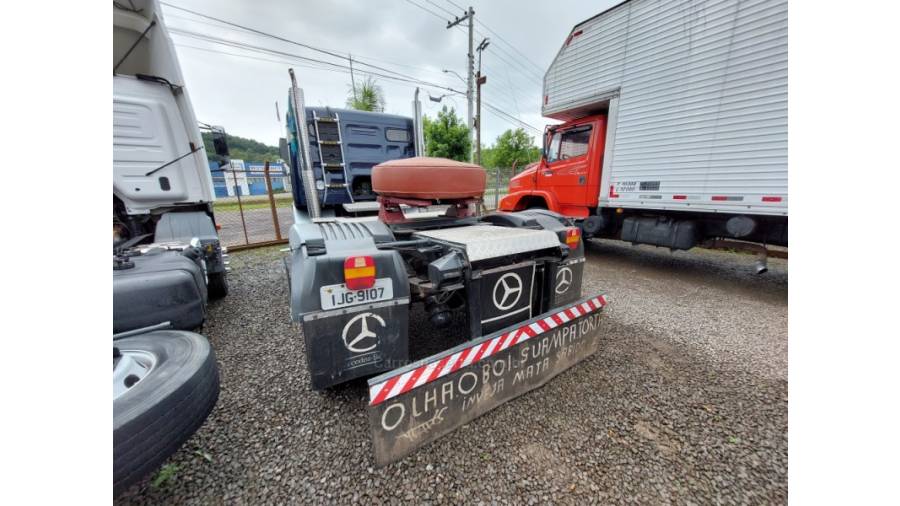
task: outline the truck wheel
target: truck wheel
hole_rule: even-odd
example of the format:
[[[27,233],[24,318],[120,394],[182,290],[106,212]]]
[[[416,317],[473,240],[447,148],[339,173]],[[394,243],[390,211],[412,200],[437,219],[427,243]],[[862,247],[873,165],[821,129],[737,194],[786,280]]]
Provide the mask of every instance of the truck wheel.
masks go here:
[[[228,286],[226,276],[226,272],[222,272],[218,273],[209,273],[207,287],[209,299],[217,299],[224,298],[228,293]]]
[[[201,335],[189,332],[164,330],[121,339],[114,342],[113,355],[114,466],[113,487],[116,496],[158,467],[184,443],[202,424],[216,403],[219,392],[219,376],[214,354],[208,341]]]

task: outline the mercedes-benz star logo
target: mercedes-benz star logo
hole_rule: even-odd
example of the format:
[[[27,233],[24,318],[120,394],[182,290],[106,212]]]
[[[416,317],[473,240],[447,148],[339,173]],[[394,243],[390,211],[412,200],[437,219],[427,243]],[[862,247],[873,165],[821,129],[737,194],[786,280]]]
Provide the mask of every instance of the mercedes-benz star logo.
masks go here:
[[[558,294],[562,294],[566,292],[572,284],[573,278],[573,273],[571,269],[567,267],[563,267],[557,272],[556,279],[556,283],[555,292]]]
[[[378,322],[382,328],[386,327],[384,319],[378,315],[373,313],[361,313],[350,320],[344,327],[342,333],[342,339],[347,349],[352,352],[359,353],[370,351],[376,347],[378,343],[377,335],[369,329],[368,318],[372,318]],[[360,322],[359,330],[352,339],[348,339],[349,332],[356,322]]]
[[[499,310],[504,311],[515,306],[521,297],[523,290],[523,283],[521,278],[515,273],[507,273],[500,277],[493,290],[493,303]]]

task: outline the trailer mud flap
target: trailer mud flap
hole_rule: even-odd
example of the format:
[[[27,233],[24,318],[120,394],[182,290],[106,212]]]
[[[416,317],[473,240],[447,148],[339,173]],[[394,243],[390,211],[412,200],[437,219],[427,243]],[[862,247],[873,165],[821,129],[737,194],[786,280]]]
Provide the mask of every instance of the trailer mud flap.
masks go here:
[[[524,323],[510,327],[369,380],[369,394],[368,417],[374,445],[376,463],[380,466],[399,460],[413,451],[506,402],[541,386],[557,375],[597,351],[599,343],[599,313],[607,303],[607,296],[600,294],[543,314]]]

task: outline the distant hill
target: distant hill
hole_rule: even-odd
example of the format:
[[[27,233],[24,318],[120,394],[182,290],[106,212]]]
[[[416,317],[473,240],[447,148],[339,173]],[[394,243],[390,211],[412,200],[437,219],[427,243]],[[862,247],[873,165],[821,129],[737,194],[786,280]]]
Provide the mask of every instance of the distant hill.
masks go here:
[[[226,138],[229,148],[231,158],[247,161],[255,161],[262,162],[267,160],[275,161],[281,158],[277,147],[267,145],[252,139],[226,134]],[[215,159],[215,153],[212,144],[211,132],[202,132],[202,136],[205,148],[209,159]]]

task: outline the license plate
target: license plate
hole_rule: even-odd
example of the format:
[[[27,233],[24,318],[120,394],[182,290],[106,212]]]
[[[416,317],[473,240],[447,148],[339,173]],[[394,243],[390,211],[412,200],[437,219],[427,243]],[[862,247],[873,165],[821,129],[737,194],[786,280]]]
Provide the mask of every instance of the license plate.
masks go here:
[[[345,284],[337,284],[324,286],[320,288],[320,294],[321,306],[323,310],[327,310],[392,299],[393,295],[392,282],[391,278],[378,278],[372,288],[357,290],[351,290],[347,288]]]

